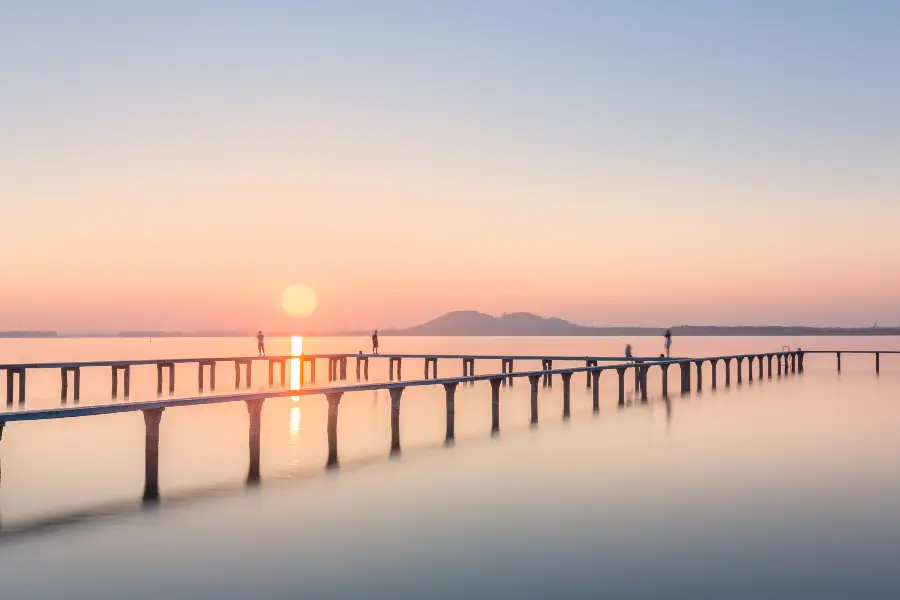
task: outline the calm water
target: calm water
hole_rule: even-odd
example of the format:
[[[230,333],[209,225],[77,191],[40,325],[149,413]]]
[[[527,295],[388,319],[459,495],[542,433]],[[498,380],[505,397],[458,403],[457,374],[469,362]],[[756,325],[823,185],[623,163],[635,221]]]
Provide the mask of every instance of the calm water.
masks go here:
[[[457,391],[456,444],[444,445],[444,397],[442,388],[412,388],[402,396],[400,456],[390,457],[390,402],[386,392],[347,394],[341,404],[338,434],[341,469],[326,472],[326,402],[320,397],[267,400],[262,416],[262,486],[247,489],[247,411],[242,403],[166,410],[161,424],[160,506],[142,509],[144,425],[140,413],[7,425],[0,447],[0,598],[444,598],[513,596],[523,598],[761,598],[900,598],[900,435],[900,357],[883,357],[881,377],[875,377],[873,358],[845,357],[838,376],[833,356],[807,357],[805,374],[661,401],[658,371],[650,374],[650,403],[617,408],[614,374],[601,377],[601,412],[593,415],[583,376],[573,378],[572,419],[562,420],[562,383],[540,393],[540,426],[530,427],[529,390],[524,381],[502,391],[500,436],[491,436],[490,385],[480,384]],[[222,339],[94,340],[0,340],[0,362],[243,355],[253,353],[255,340]],[[382,351],[536,354],[621,354],[623,338],[384,339]],[[699,356],[796,348],[900,348],[896,339],[676,338],[672,353]],[[29,373],[29,407],[59,405],[59,373]],[[109,402],[109,370],[84,371],[82,403]],[[304,339],[306,353],[365,350],[367,339]],[[155,397],[155,368],[133,372],[132,400]],[[176,396],[196,394],[196,365],[178,369]],[[633,338],[636,354],[658,354],[660,339]],[[232,367],[221,365],[219,392],[233,388]],[[269,354],[290,352],[290,339],[269,339]],[[404,378],[420,378],[422,362],[404,363]],[[266,388],[266,365],[254,370],[254,388]],[[461,363],[440,364],[441,375],[461,374]],[[372,379],[386,378],[386,361],[371,366]],[[479,362],[478,373],[500,367]],[[540,365],[517,362],[517,370]]]

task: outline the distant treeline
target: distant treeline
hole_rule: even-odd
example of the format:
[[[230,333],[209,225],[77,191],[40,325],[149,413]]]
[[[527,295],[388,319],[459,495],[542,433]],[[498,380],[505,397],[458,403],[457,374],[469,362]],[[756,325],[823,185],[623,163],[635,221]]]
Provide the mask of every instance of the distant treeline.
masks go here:
[[[0,338],[47,338],[58,337],[58,333],[55,331],[0,331]]]

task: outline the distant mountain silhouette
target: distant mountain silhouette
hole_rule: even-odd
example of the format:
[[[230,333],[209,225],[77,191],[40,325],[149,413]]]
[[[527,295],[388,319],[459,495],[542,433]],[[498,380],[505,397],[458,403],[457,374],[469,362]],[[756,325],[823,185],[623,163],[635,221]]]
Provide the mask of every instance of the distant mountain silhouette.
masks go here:
[[[667,328],[661,327],[594,327],[578,325],[555,317],[546,318],[526,312],[506,313],[499,318],[476,311],[453,311],[422,324],[409,328],[383,331],[384,335],[409,336],[625,336],[661,336]],[[779,326],[705,326],[684,325],[671,327],[673,335],[692,336],[768,336],[774,335],[789,336],[852,335],[900,335],[900,328],[894,327],[841,328],[835,327]]]
[[[558,318],[544,318],[533,314],[521,312],[505,314],[499,318],[475,311],[454,311],[420,325],[405,329],[386,332],[395,335],[426,336],[532,336],[565,335],[589,335],[592,328],[576,325]]]

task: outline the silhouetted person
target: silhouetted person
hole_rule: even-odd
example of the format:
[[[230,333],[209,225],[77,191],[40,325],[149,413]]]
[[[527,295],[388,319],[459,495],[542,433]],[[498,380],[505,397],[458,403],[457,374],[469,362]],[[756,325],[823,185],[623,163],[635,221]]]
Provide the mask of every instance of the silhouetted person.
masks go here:
[[[667,329],[664,335],[664,344],[666,353],[666,357],[670,357],[670,351],[672,339],[671,329]]]
[[[264,356],[266,355],[264,343],[264,336],[263,331],[259,330],[257,335],[258,347],[258,356]]]
[[[377,330],[373,333],[372,338],[372,350],[373,354],[378,354],[379,343],[378,340],[378,334]]]
[[[633,357],[631,344],[627,344],[625,350],[625,358],[629,360],[630,361]]]

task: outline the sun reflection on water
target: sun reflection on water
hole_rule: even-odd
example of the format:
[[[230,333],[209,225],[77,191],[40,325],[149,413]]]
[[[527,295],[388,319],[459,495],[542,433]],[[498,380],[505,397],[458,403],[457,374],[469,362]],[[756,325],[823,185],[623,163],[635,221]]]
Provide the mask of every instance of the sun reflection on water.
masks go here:
[[[301,388],[301,376],[300,359],[296,358],[290,360],[290,389],[297,390]],[[291,356],[298,356],[302,354],[303,339],[302,336],[291,336]],[[299,401],[299,395],[290,397],[296,402]]]
[[[301,413],[299,405],[296,405],[291,408],[289,430],[292,438],[296,438],[299,434],[301,430]]]

